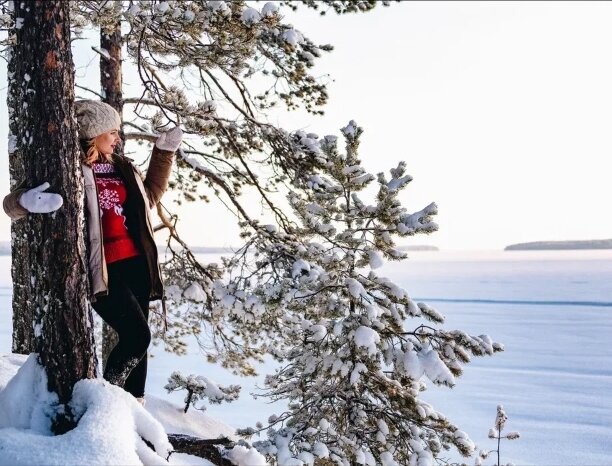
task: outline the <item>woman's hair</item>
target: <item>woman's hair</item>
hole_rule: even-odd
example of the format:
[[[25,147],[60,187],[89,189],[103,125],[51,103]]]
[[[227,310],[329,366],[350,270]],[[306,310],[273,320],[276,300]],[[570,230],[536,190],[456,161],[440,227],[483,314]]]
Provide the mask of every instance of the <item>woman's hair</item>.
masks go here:
[[[84,164],[89,166],[93,163],[100,160],[107,162],[112,162],[112,155],[106,155],[101,153],[98,149],[95,143],[95,138],[89,139],[80,139],[82,161]]]

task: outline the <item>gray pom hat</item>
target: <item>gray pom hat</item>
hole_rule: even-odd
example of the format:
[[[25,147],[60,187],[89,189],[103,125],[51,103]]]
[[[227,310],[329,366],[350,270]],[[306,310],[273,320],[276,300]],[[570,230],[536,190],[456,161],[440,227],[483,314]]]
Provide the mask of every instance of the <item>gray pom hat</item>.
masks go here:
[[[89,100],[80,100],[75,102],[76,115],[78,126],[78,135],[79,139],[91,139],[104,133],[121,127],[121,118],[117,111],[111,106],[101,101]]]

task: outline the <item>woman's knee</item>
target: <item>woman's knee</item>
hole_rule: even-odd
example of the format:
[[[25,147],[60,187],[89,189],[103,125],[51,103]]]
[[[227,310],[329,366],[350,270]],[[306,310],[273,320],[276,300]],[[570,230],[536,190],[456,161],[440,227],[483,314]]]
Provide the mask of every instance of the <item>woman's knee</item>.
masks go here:
[[[124,328],[122,332],[118,333],[119,340],[118,344],[123,346],[130,355],[140,358],[146,353],[152,339],[151,332],[148,326],[139,326],[136,328],[132,328],[128,331]]]
[[[152,337],[150,329],[147,325],[137,331],[135,334],[131,336],[133,344],[137,349],[137,353],[141,356],[145,354],[151,342]]]
[[[145,353],[150,344],[152,339],[152,335],[150,329],[147,324],[145,331],[143,331],[142,336],[142,337],[144,348]]]

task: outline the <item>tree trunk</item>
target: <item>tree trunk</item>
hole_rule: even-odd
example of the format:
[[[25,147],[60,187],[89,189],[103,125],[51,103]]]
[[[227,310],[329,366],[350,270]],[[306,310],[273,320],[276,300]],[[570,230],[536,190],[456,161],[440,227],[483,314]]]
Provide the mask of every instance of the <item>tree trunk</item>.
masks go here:
[[[13,312],[12,352],[19,354],[28,354],[35,351],[34,346],[34,339],[33,314],[34,302],[29,299],[31,295],[30,269],[29,265],[30,247],[27,222],[23,221],[11,223],[11,254],[12,258],[11,271],[13,286],[12,308]],[[27,70],[23,69],[26,64],[19,55],[24,44],[22,40],[19,45],[8,49],[8,84],[7,101],[9,124],[8,144],[10,185],[12,189],[21,184],[26,178],[26,170],[25,163],[27,159],[23,154],[24,146],[29,138],[29,133],[23,121],[25,110],[22,106],[26,101],[26,88],[23,84]],[[20,31],[15,30],[14,35]]]
[[[53,214],[32,214],[13,223],[14,321],[18,323],[14,332],[19,340],[12,346],[28,351],[32,349],[32,327],[33,331],[33,347],[46,371],[49,391],[57,393],[60,406],[70,401],[74,384],[80,379],[95,377],[95,361],[91,310],[88,299],[88,275],[85,243],[84,190],[74,111],[74,69],[71,50],[69,0],[16,0],[13,5],[16,22],[15,41],[9,64],[10,73],[11,132],[15,147],[10,156],[11,178],[33,188],[45,182],[50,182],[49,192],[62,194],[64,205]],[[57,414],[53,421],[53,428],[56,434],[71,429],[70,412]]]
[[[115,108],[121,117],[123,108],[122,85],[122,72],[121,49],[122,45],[121,26],[120,22],[110,29],[101,28],[100,35],[100,48],[108,54],[100,56],[100,77],[102,94],[104,97],[103,101]],[[118,341],[118,337],[115,331],[108,325],[104,322],[102,336],[102,358],[105,365],[110,353]],[[115,149],[116,153],[123,155],[124,151],[123,144]],[[122,131],[120,132],[123,143],[125,143],[125,139]]]

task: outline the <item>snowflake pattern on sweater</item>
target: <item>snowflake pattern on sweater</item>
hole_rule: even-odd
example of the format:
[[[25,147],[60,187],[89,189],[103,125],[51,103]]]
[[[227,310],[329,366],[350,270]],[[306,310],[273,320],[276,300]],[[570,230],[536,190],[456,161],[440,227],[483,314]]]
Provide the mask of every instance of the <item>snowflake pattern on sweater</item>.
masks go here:
[[[127,219],[124,213],[124,206],[127,200],[127,192],[124,182],[112,163],[93,163],[92,168],[95,175],[98,192],[98,199],[101,215],[101,220],[105,253],[107,263],[113,262],[135,256],[139,254],[137,247],[128,230]]]
[[[123,211],[123,208],[120,204],[120,200],[119,193],[114,189],[109,189],[105,188],[99,192],[99,203],[102,210],[102,216],[105,210],[113,209],[116,215],[122,216],[124,220],[124,225],[126,218],[122,215]],[[110,183],[108,182],[109,181],[104,181],[99,184],[105,185]]]

